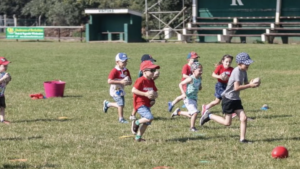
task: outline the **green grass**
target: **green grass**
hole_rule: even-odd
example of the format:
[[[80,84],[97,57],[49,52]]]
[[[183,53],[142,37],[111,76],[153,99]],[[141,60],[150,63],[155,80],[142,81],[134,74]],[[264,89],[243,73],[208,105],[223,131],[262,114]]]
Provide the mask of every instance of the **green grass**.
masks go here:
[[[235,44],[183,44],[145,43],[141,44],[89,43],[29,42],[0,42],[0,56],[4,56],[11,61],[8,72],[12,75],[12,80],[6,90],[6,119],[12,121],[11,125],[0,124],[0,141],[1,145],[0,162],[0,169],[31,168],[93,169],[104,168],[153,168],[159,166],[167,166],[178,169],[187,168],[247,168],[251,169],[274,168],[300,168],[299,124],[300,119],[299,114],[300,75],[299,62],[300,45]],[[248,73],[249,78],[261,77],[262,83],[259,88],[243,90],[241,95],[246,114],[255,120],[248,122],[247,138],[255,142],[247,145],[239,143],[239,122],[236,118],[230,127],[222,126],[214,122],[208,122],[204,127],[200,127],[198,119],[196,124],[199,131],[195,133],[189,132],[189,118],[177,117],[171,121],[170,115],[167,111],[167,102],[173,99],[180,93],[178,86],[182,66],[186,63],[186,55],[193,50],[201,55],[200,62],[204,65],[203,88],[199,93],[198,105],[212,101],[214,97],[214,87],[216,80],[211,77],[214,67],[214,63],[218,62],[224,54],[236,54],[243,51],[248,52],[255,62],[250,67]],[[128,66],[134,80],[136,79],[142,54],[150,53],[161,67],[161,76],[156,82],[159,92],[159,97],[155,105],[152,109],[155,119],[144,135],[146,143],[135,143],[132,137],[120,139],[121,136],[131,135],[130,124],[119,124],[117,120],[117,113],[115,109],[110,109],[106,115],[102,111],[102,103],[104,99],[112,100],[109,95],[107,80],[108,74],[115,64],[114,57],[119,52],[126,52],[130,58]],[[29,95],[35,93],[44,93],[43,82],[54,79],[59,79],[66,82],[65,97],[40,100],[31,100]],[[272,159],[271,154],[272,149],[281,144],[289,149],[290,158],[279,160]],[[128,118],[132,109],[132,97],[130,93],[131,87],[127,87],[125,117]],[[268,104],[271,108],[266,111],[259,111],[262,104]],[[212,108],[213,112],[220,115],[221,108],[219,105]],[[27,159],[27,162],[16,162],[11,159]],[[61,116],[69,117],[65,120],[58,120]],[[176,106],[182,106],[181,102]]]

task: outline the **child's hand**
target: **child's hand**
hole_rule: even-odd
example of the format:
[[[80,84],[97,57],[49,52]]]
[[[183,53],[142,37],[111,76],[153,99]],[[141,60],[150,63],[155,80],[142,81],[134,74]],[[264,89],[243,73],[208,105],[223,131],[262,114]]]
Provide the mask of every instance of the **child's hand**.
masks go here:
[[[155,90],[151,90],[146,92],[146,97],[150,99],[151,100],[153,100],[157,98],[158,96],[157,92],[153,91]]]
[[[256,78],[251,80],[250,83],[249,83],[252,88],[259,87],[261,83],[260,78],[258,77]]]
[[[11,81],[11,75],[10,77],[9,73],[5,73],[3,77],[2,78],[4,82],[9,83],[7,82]]]
[[[125,87],[127,85],[131,85],[131,78],[130,80],[129,76],[127,76],[121,81],[125,81],[122,83]]]

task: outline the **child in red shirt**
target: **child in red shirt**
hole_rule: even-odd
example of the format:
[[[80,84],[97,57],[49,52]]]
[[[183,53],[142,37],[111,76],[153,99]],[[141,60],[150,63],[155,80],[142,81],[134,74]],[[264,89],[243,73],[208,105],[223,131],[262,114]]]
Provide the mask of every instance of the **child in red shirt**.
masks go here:
[[[233,67],[231,67],[232,59],[233,61],[233,56],[229,55],[224,55],[221,60],[216,67],[214,72],[212,73],[212,77],[217,79],[218,81],[215,86],[215,100],[206,105],[204,103],[202,106],[202,110],[201,114],[203,115],[205,111],[216,105],[220,103],[222,99],[222,97],[221,95],[226,88],[227,86],[228,80],[230,76],[232,71],[233,71]]]
[[[128,56],[124,53],[118,53],[116,56],[115,61],[116,59],[116,64],[115,68],[112,69],[108,77],[108,82],[110,85],[110,92],[111,98],[112,96],[115,101],[116,102],[110,102],[106,100],[104,100],[103,105],[103,111],[106,113],[109,107],[114,107],[118,109],[119,122],[122,123],[127,123],[129,122],[125,120],[123,116],[123,111],[125,104],[125,98],[124,100],[125,93],[124,88],[126,85],[130,85],[132,84],[129,70],[126,68]]]
[[[185,79],[191,75],[192,75],[191,67],[189,67],[193,64],[191,63],[198,62],[199,57],[197,53],[192,51],[192,52],[189,53],[187,57],[188,63],[183,66],[182,71],[182,77],[181,81],[185,80]],[[179,101],[184,99],[184,97],[185,96],[181,95],[177,97],[172,102],[168,102],[168,111],[171,112],[175,104],[179,102]],[[186,89],[186,85],[183,86],[184,92]]]
[[[149,60],[146,61],[142,62],[140,66],[140,70],[143,72],[143,76],[137,79],[132,89],[134,105],[134,109],[140,114],[141,118],[137,120],[132,121],[132,125],[131,128],[132,133],[136,135],[135,140],[139,142],[141,141],[145,141],[142,137],[148,125],[150,125],[154,117],[153,116],[150,109],[154,103],[155,102],[154,100],[158,97],[157,90],[153,78],[155,70],[160,68],[160,66],[156,65],[155,65]]]
[[[148,54],[144,54],[141,58],[141,62],[143,62],[149,60],[152,62],[156,62],[156,61],[152,56]],[[132,122],[132,120],[136,120],[136,116],[135,118],[136,113],[137,113],[135,108],[134,107],[136,106],[132,105],[134,106],[131,114],[129,118]],[[159,70],[156,70],[152,79],[155,80],[158,78],[160,73]],[[142,70],[139,70],[138,77],[138,78],[143,76],[143,74]]]

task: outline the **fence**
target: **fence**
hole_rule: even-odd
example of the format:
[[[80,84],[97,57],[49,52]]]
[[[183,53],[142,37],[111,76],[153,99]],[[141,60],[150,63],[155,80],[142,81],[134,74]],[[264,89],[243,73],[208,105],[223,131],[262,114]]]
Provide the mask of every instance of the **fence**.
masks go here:
[[[56,40],[60,42],[61,41],[83,41],[85,36],[84,37],[85,27],[83,26],[44,26],[30,27],[26,26],[26,28],[39,28],[44,28],[44,40],[56,41]],[[6,39],[6,33],[0,33],[0,39]],[[0,26],[0,29],[5,29],[14,26]],[[18,28],[21,27],[21,28],[24,27],[25,28],[24,26],[18,26]]]

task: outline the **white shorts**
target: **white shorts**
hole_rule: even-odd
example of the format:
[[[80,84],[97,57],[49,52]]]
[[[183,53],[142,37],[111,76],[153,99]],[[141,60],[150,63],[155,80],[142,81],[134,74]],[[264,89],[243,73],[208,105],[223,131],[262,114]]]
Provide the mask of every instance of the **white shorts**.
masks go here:
[[[189,114],[192,115],[196,113],[199,113],[199,110],[197,108],[197,101],[192,99],[186,98],[184,101],[185,106],[187,109]]]

